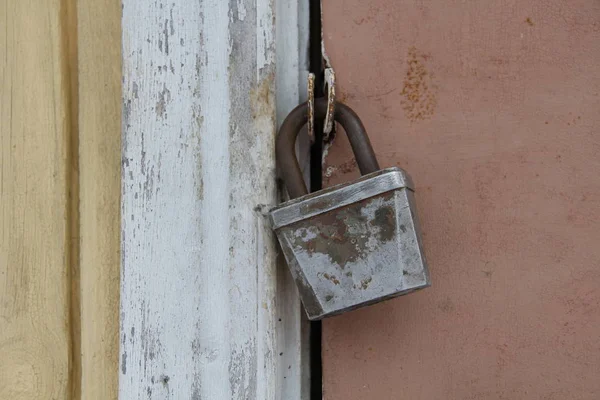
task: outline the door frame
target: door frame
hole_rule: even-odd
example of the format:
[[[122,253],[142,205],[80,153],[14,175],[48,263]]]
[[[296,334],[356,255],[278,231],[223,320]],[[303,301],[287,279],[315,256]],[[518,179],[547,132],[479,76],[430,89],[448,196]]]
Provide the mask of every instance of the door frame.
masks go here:
[[[123,0],[122,40],[123,78],[120,361],[119,397],[124,400],[138,398],[180,398],[305,399],[308,391],[307,331],[294,283],[281,262],[265,210],[277,203],[274,139],[278,122],[303,99],[307,66],[308,6],[297,0],[273,2],[269,0],[227,2],[180,0],[149,2],[142,0]]]

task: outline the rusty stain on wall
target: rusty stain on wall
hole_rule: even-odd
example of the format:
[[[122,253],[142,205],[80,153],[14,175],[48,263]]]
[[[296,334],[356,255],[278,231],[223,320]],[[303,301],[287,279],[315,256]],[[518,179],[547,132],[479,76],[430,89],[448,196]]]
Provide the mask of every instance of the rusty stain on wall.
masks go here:
[[[436,87],[433,82],[433,74],[427,70],[425,63],[432,56],[418,51],[414,46],[408,49],[407,62],[408,68],[405,75],[402,90],[400,94],[403,98],[401,104],[407,118],[412,122],[428,119],[433,115],[437,104],[436,93]]]
[[[252,111],[252,118],[255,119],[262,116],[266,116],[270,118],[272,115],[273,104],[274,100],[273,83],[276,75],[272,72],[267,73],[265,77],[260,80],[257,85],[253,86],[250,92],[250,103]]]

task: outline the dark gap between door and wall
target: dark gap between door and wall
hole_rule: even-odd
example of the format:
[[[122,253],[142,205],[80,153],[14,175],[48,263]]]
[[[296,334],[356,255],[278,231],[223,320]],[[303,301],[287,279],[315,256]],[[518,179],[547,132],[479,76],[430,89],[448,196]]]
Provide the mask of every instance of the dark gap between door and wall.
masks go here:
[[[321,36],[322,29],[321,20],[321,0],[310,0],[309,7],[309,71],[315,74],[315,99],[323,96],[324,78],[323,58],[321,44],[322,37]],[[322,384],[322,325],[321,321],[315,321],[310,323],[310,335],[309,339],[310,353],[310,400],[322,400],[323,395]],[[315,140],[310,149],[310,191],[313,192],[322,189],[322,163],[323,141],[323,129],[324,121],[320,120],[314,120],[314,130]]]

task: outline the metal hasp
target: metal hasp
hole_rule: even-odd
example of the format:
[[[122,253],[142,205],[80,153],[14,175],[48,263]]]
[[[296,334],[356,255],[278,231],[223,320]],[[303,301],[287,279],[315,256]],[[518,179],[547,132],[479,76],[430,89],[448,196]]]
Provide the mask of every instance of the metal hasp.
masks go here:
[[[282,124],[277,140],[277,161],[289,194],[293,199],[271,210],[270,214],[272,225],[296,283],[309,320],[317,320],[412,292],[430,286],[429,272],[423,252],[411,178],[405,171],[397,167],[380,170],[364,127],[356,114],[346,105],[337,102],[334,116],[347,133],[360,170],[363,176],[355,181],[308,194],[294,151],[296,136],[307,120],[307,104],[303,103],[294,109]],[[316,117],[321,118],[326,114],[327,102],[323,98],[315,102]]]

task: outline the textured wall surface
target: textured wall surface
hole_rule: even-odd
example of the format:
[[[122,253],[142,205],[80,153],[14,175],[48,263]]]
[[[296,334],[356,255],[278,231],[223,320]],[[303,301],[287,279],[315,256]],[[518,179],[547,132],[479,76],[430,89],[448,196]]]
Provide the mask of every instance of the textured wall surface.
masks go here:
[[[325,398],[329,400],[376,399],[600,399],[600,176],[600,77],[600,2],[592,0],[564,1],[438,2],[377,0],[367,1],[324,2],[324,36],[327,52],[336,71],[342,99],[362,116],[382,167],[397,165],[409,170],[415,181],[426,252],[431,268],[432,288],[324,322]],[[357,176],[347,140],[340,133],[327,159],[327,180],[330,185]]]

